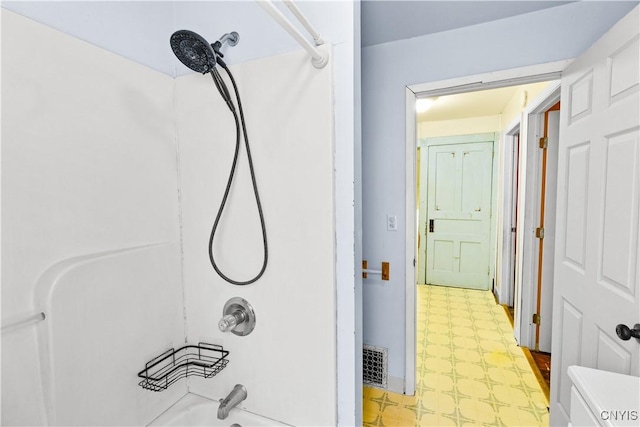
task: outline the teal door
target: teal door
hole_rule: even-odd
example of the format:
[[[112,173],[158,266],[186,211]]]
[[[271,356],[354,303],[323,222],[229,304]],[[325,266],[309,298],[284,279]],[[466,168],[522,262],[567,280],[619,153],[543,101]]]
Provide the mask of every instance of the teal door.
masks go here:
[[[431,284],[486,290],[490,288],[490,252],[492,165],[493,141],[428,146],[427,154],[426,217],[425,227],[426,243],[425,282]]]

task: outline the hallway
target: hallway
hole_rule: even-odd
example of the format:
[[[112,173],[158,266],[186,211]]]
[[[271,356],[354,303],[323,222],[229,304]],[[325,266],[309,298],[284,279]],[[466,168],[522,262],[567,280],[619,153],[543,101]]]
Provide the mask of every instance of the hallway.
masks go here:
[[[546,426],[549,422],[547,403],[539,384],[522,350],[517,346],[513,337],[513,330],[502,307],[496,304],[492,292],[433,286],[418,285],[417,298],[418,311],[416,396],[405,396],[365,386],[363,400],[364,426],[450,426],[473,425],[528,426]]]

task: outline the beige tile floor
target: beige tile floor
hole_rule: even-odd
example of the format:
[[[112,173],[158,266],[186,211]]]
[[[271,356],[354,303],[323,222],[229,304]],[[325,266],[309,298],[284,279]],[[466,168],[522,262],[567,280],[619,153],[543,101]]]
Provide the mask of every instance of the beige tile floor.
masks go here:
[[[548,426],[547,402],[536,378],[521,348],[517,346],[513,337],[513,330],[503,308],[496,304],[491,292],[454,288],[418,285],[417,365],[416,396],[407,396],[369,387],[364,387],[363,420],[365,426]]]

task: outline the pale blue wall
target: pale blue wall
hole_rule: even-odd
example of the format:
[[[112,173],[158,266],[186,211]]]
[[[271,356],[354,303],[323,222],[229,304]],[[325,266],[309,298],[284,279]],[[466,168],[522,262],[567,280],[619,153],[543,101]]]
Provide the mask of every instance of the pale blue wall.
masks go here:
[[[391,281],[383,282],[375,278],[367,279],[363,289],[364,325],[364,343],[389,348],[389,375],[404,379],[405,345],[404,327],[405,305],[405,252],[405,86],[413,84],[429,82],[573,58],[580,54],[637,4],[637,2],[578,2],[510,18],[446,32],[367,47],[362,50],[362,84],[363,232],[363,258],[374,264],[384,261],[391,262]],[[399,227],[397,232],[386,230],[386,214],[397,215]]]

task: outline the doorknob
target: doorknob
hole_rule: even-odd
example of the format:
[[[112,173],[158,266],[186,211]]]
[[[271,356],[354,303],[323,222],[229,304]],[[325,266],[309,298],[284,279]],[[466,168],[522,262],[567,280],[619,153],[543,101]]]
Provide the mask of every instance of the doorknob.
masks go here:
[[[616,327],[616,333],[620,339],[626,341],[633,337],[640,342],[640,324],[635,324],[633,329],[631,329],[627,326],[623,324],[618,324]]]

